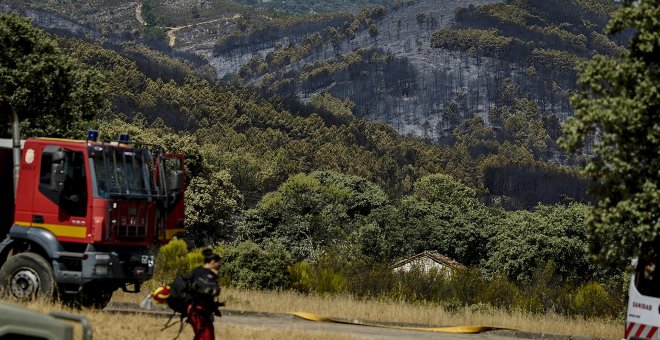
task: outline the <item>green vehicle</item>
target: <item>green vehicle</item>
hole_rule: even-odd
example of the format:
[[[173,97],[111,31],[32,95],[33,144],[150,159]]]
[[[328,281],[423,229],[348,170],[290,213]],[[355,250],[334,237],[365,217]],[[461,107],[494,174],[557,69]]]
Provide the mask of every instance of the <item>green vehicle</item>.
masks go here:
[[[80,322],[83,328],[83,340],[92,340],[92,333],[90,325],[85,317],[62,312],[53,312],[48,315],[24,309],[18,306],[0,302],[0,339],[19,339],[42,340],[74,340],[73,324],[65,321]]]

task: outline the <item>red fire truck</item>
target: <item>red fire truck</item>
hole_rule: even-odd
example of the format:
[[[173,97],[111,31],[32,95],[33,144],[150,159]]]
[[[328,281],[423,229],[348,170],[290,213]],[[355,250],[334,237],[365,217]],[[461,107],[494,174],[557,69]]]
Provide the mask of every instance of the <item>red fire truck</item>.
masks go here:
[[[183,196],[185,185],[183,156],[179,154],[165,154],[160,147],[129,141],[127,134],[114,141],[99,139],[97,131],[89,131],[87,140],[70,140],[47,138],[32,138],[22,141],[18,138],[16,123],[13,139],[0,139],[0,241],[0,291],[19,299],[30,299],[36,296],[52,299],[57,298],[84,306],[103,307],[108,303],[114,291],[120,289],[131,292],[139,292],[141,283],[153,276],[154,248],[166,242],[183,228]]]

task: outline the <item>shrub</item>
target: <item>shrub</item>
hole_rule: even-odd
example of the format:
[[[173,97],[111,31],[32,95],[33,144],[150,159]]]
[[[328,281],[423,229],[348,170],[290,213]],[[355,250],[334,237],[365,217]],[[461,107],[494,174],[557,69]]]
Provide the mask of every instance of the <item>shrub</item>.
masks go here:
[[[288,271],[287,268],[292,264],[291,254],[287,252],[281,244],[270,241],[262,247],[251,241],[245,241],[234,245],[229,245],[225,246],[220,249],[220,255],[223,263],[220,269],[221,283],[227,285],[231,285],[239,288],[262,289],[288,288],[290,284]]]
[[[383,297],[392,296],[397,286],[398,282],[396,275],[389,267],[388,265],[382,263],[370,264],[372,265],[364,264],[357,266],[354,274],[350,276],[348,291],[355,296],[364,297]]]
[[[174,238],[168,244],[161,247],[155,259],[155,268],[154,279],[158,282],[170,282],[175,276],[188,274],[193,268],[202,264],[203,262],[203,257],[200,251],[189,252],[186,243],[182,240]]]
[[[444,310],[450,313],[456,313],[462,309],[464,305],[462,302],[457,299],[453,298],[447,300],[442,303]]]
[[[514,299],[512,309],[524,312],[535,314],[542,314],[544,311],[543,306],[540,299],[537,295],[524,294],[520,294]]]
[[[314,286],[312,282],[312,278],[314,274],[312,266],[306,261],[302,261],[294,264],[288,267],[288,272],[290,276],[291,288],[300,292],[304,293],[308,293],[314,290]]]
[[[432,269],[426,272],[420,268],[414,267],[406,272],[400,272],[395,275],[397,279],[397,285],[394,296],[396,298],[411,301],[439,301],[446,297],[447,283],[447,273],[442,270]]]
[[[520,290],[517,286],[510,282],[508,280],[505,276],[499,276],[488,282],[485,288],[478,296],[478,301],[489,304],[494,307],[506,309],[510,309],[514,302],[517,296],[521,294]]]
[[[290,266],[288,270],[291,282],[291,287],[296,290],[306,293],[313,292],[324,294],[328,294],[341,293],[347,291],[348,285],[348,281],[346,277],[338,271],[322,262],[317,263],[313,266],[306,261],[302,261]]]
[[[604,317],[602,316],[616,317],[619,310],[624,308],[609,294],[601,284],[594,282],[590,282],[580,286],[577,291],[573,299],[573,312],[588,318],[593,317]]]
[[[330,268],[323,268],[318,275],[317,282],[315,290],[319,293],[326,294],[331,294],[345,292],[348,284],[347,280],[344,276]]]
[[[480,271],[474,268],[471,268],[466,270],[458,270],[454,271],[449,280],[450,290],[450,296],[460,301],[465,305],[470,305],[476,303],[478,295],[484,290],[486,283]]]

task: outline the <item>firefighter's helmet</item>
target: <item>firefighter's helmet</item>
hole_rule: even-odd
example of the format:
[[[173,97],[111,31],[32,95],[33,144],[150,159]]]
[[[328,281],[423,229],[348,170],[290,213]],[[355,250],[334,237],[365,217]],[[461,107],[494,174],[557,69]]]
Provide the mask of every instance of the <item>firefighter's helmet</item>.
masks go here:
[[[152,293],[152,297],[156,302],[161,304],[166,303],[166,301],[170,294],[170,286],[168,285],[162,285],[164,286],[157,287]]]

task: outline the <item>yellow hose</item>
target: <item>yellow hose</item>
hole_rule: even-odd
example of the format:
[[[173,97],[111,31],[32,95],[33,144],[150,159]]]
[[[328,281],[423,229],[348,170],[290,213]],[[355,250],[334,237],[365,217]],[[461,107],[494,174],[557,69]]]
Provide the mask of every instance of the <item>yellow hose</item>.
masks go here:
[[[488,331],[505,329],[507,328],[480,326],[465,326],[443,327],[414,327],[396,326],[373,323],[368,323],[356,320],[354,321],[348,321],[327,317],[305,312],[295,312],[297,313],[292,313],[293,315],[307,320],[321,322],[327,322],[347,324],[360,325],[374,327],[421,331],[435,332],[456,333],[479,333]]]

